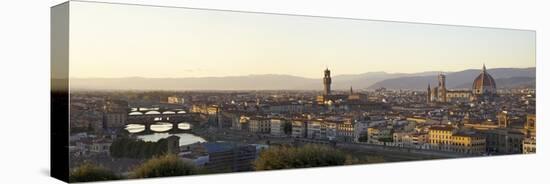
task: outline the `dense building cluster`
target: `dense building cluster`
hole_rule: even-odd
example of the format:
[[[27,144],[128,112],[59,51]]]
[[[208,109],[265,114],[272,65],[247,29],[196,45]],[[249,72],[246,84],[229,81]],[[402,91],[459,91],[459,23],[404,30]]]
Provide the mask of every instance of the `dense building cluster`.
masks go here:
[[[256,94],[254,103],[240,103],[209,105],[193,106],[194,112],[212,112],[209,114],[216,116],[220,126],[242,131],[272,136],[311,139],[329,141],[362,143],[461,153],[477,155],[522,153],[531,151],[524,150],[523,146],[529,147],[534,141],[535,93],[528,89],[503,92],[497,96],[497,87],[493,79],[484,66],[481,72],[473,81],[471,90],[450,90],[446,88],[445,76],[441,74],[438,77],[439,85],[423,94],[415,91],[393,91],[385,89],[379,89],[373,92],[356,94],[351,88],[348,93],[331,91],[330,69],[325,70],[323,79],[324,89],[322,94],[316,96],[315,101],[307,101],[306,96],[289,96],[285,98],[268,94]],[[216,107],[217,113],[207,109]],[[526,128],[530,121],[532,128]]]
[[[285,144],[308,143],[338,146],[345,144],[346,148],[363,149],[381,148],[400,151],[405,150],[404,154],[427,153],[453,157],[526,153],[536,153],[536,91],[531,88],[506,89],[498,87],[484,65],[481,73],[473,80],[471,89],[448,89],[446,85],[446,75],[438,74],[438,85],[425,91],[380,89],[364,90],[332,90],[331,71],[327,68],[323,74],[323,91],[227,91],[141,92],[137,91],[123,92],[75,92],[71,94],[71,154],[78,160],[93,160],[110,163],[109,147],[128,124],[144,124],[144,133],[154,133],[150,127],[157,123],[164,123],[170,126],[166,131],[175,131],[181,122],[192,122],[192,133],[204,137],[209,142],[180,146],[179,156],[200,166],[208,168],[214,172],[250,170],[252,162],[261,150],[271,144]],[[126,164],[117,165],[120,171],[139,161],[131,160]]]

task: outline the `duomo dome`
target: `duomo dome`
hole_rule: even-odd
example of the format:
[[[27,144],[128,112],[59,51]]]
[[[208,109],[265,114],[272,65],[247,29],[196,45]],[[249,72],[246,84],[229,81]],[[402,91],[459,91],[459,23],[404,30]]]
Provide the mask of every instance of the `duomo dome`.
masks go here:
[[[496,85],[495,81],[491,75],[486,71],[486,68],[484,64],[483,67],[482,71],[475,79],[472,86],[472,90],[473,94],[478,95],[492,95],[496,94]]]

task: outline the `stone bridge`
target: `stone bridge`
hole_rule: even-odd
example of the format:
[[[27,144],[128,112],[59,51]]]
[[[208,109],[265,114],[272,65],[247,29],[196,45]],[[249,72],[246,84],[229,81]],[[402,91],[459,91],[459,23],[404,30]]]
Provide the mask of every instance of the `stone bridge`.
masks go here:
[[[205,122],[205,116],[197,113],[164,113],[157,111],[159,113],[144,113],[140,114],[134,113],[139,111],[130,112],[127,119],[127,124],[139,124],[145,126],[145,131],[151,131],[151,125],[162,122],[165,123],[172,123],[172,130],[177,129],[179,123],[187,123],[190,125],[190,129],[201,124],[203,122]],[[172,111],[163,111],[166,112],[174,112]],[[149,112],[151,111],[146,111]]]

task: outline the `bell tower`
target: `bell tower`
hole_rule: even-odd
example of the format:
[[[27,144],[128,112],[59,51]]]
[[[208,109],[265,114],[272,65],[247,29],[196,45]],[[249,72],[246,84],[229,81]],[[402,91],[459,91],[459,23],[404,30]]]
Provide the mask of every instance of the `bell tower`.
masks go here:
[[[330,71],[327,67],[324,72],[323,85],[324,83],[324,95],[329,95],[331,91],[331,80]]]
[[[425,103],[430,104],[431,102],[431,88],[429,83],[427,89],[427,94],[426,98],[427,102]]]
[[[439,83],[438,88],[439,94],[438,94],[440,102],[444,102],[443,103],[447,101],[446,96],[446,77],[443,73],[439,74],[438,79]]]

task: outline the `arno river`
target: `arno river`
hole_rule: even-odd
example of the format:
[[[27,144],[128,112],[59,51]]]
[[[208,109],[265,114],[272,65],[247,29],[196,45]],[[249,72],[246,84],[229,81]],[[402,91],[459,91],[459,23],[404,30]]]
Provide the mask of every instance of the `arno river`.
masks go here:
[[[192,134],[186,133],[161,133],[169,130],[173,128],[171,123],[164,123],[161,122],[151,125],[151,130],[156,133],[142,135],[138,135],[137,138],[146,141],[154,142],[160,139],[170,137],[168,136],[174,135],[180,137],[179,143],[181,147],[182,146],[191,144],[199,142],[206,142],[206,140],[201,137]],[[145,126],[137,124],[128,124],[125,129],[131,133],[137,133],[141,132],[145,130]],[[184,130],[191,128],[188,123],[179,123],[177,127],[173,127]]]

